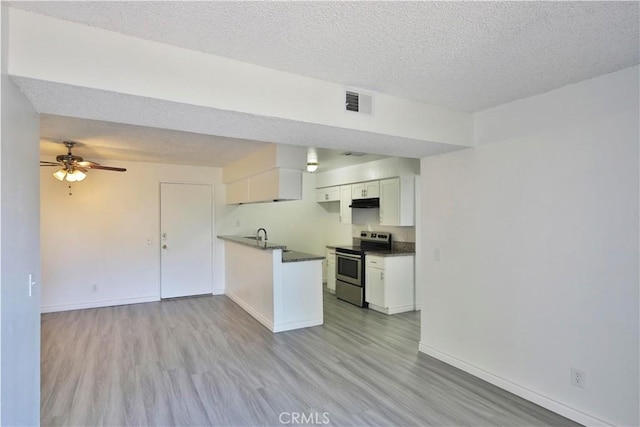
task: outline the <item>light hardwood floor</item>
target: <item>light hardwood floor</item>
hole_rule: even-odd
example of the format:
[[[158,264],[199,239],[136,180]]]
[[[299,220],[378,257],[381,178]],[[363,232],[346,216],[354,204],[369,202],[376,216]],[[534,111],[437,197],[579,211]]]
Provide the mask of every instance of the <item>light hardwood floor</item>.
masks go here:
[[[42,314],[41,405],[41,425],[172,425],[269,426],[290,425],[295,413],[304,414],[308,424],[343,426],[403,426],[522,426],[577,425],[568,420],[418,352],[419,312],[389,316],[352,306],[325,292],[325,325],[277,334],[271,333],[225,296],[189,298],[143,304]]]

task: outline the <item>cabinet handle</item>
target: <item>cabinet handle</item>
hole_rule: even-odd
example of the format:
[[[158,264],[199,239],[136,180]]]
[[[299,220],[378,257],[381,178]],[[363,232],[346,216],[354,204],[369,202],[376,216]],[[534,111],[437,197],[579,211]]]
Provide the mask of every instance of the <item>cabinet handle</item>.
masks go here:
[[[381,271],[380,274],[380,280],[384,280],[384,272]]]

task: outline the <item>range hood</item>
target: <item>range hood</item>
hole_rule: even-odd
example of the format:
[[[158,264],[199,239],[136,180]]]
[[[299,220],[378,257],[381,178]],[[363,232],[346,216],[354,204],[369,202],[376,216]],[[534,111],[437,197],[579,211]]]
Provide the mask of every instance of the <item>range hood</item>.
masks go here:
[[[351,208],[379,208],[380,204],[379,202],[379,198],[366,198],[364,199],[360,199],[352,200],[352,204],[348,206]]]

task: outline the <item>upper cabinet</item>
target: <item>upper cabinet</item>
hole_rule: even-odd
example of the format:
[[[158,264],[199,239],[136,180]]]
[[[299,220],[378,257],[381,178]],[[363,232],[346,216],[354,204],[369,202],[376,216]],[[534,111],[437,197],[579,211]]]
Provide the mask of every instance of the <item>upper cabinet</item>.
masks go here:
[[[415,215],[414,180],[414,176],[408,176],[381,180],[379,181],[380,189],[380,225],[393,226],[415,226]]]
[[[352,201],[352,185],[344,185],[340,187],[340,223],[352,224],[352,211],[350,206]]]
[[[226,204],[235,204],[246,203],[248,200],[248,179],[241,180],[235,181],[226,185]]]
[[[352,198],[353,200],[369,198],[376,198],[380,197],[380,192],[379,181],[369,181],[360,183],[352,184]]]
[[[306,164],[306,148],[275,144],[271,144],[226,166],[223,170],[223,182],[227,184],[226,193],[226,204],[252,203],[285,200],[298,200],[302,198],[302,172]]]
[[[299,200],[302,196],[302,171],[298,170],[276,168],[248,178],[248,198],[247,203],[254,203],[268,201],[293,200]]]
[[[316,202],[327,202],[340,201],[340,187],[338,186],[331,187],[321,188],[316,189]]]

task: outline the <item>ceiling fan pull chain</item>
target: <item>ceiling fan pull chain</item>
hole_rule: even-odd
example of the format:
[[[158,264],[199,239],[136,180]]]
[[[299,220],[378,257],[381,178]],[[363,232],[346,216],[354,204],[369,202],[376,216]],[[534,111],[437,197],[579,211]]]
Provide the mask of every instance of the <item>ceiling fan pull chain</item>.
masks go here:
[[[72,194],[71,185],[69,185],[68,188],[69,188],[69,192],[68,195],[71,196]]]

